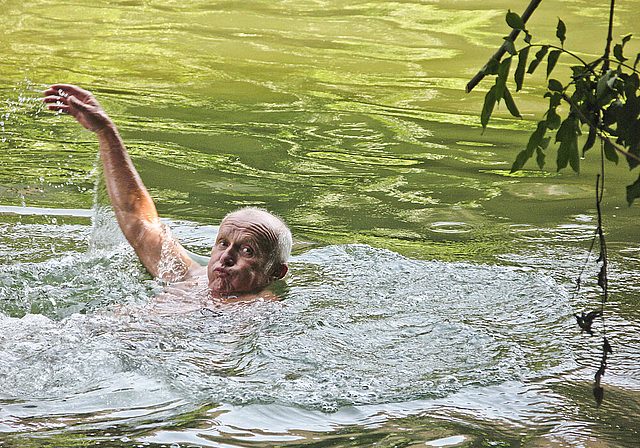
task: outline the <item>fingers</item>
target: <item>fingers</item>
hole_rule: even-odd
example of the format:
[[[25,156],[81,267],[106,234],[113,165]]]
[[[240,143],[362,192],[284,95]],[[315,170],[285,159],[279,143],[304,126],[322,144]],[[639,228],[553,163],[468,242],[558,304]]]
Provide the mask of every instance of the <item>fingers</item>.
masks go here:
[[[69,106],[56,104],[57,105],[48,105],[47,108],[48,110],[56,112],[59,111],[63,113],[70,114],[70,110]]]
[[[87,111],[87,105],[72,95],[70,95],[67,97],[49,96],[44,98],[42,102],[49,103],[56,103],[54,104],[48,104],[47,107],[49,110],[56,111],[61,111],[68,114],[75,115],[74,111]]]
[[[66,84],[53,84],[49,89],[44,92],[45,95],[57,95],[65,97],[72,95],[82,99],[92,95],[90,92],[74,85]]]
[[[54,95],[50,95],[42,99],[43,103],[47,103],[47,109],[53,111],[58,111],[69,114],[69,109],[68,98],[61,96]],[[52,93],[49,89],[45,94]]]
[[[50,103],[46,106],[48,110],[55,111],[60,111],[64,113],[69,113],[69,107],[67,103],[67,99],[59,96],[55,96],[51,95],[44,98],[41,100],[45,103]]]
[[[58,96],[56,95],[49,95],[41,100],[45,103],[54,103],[58,102],[63,103],[67,103],[67,98]]]
[[[47,96],[43,99],[43,103],[48,103],[47,108],[53,111],[61,111],[65,113],[71,113],[70,110],[74,108],[85,110],[87,108],[83,101],[91,101],[93,98],[92,94],[88,91],[74,85],[68,84],[54,84],[42,93]]]
[[[48,103],[47,108],[53,111],[61,111],[69,114],[69,106],[81,109],[86,109],[85,101],[92,101],[93,99],[92,94],[88,91],[73,85],[67,84],[54,84],[42,93],[47,96],[43,99],[43,103]]]

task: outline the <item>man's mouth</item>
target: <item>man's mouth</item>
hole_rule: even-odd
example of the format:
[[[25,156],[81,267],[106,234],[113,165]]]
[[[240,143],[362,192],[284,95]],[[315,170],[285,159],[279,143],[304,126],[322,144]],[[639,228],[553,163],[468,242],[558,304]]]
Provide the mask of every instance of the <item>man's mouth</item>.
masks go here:
[[[219,277],[226,277],[230,276],[230,272],[226,269],[222,267],[218,267],[213,269],[214,273]]]

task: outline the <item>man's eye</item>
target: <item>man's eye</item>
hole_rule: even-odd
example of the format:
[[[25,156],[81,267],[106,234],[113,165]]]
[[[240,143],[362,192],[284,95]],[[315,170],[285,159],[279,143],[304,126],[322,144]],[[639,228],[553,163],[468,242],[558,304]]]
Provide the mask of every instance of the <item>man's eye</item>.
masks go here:
[[[218,246],[223,247],[227,247],[228,245],[228,243],[226,241],[222,240],[218,242]]]
[[[242,252],[247,255],[253,255],[254,252],[252,248],[250,247],[245,246],[243,247],[242,248]]]

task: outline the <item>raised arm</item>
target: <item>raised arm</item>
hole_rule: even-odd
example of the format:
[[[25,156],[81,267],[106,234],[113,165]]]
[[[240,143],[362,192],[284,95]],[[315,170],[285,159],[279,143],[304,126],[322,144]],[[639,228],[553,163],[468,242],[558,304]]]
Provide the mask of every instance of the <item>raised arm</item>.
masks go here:
[[[189,256],[181,245],[161,223],[153,200],[145,187],[128,154],[116,126],[90,92],[75,86],[57,83],[44,92],[46,96],[43,101],[48,104],[48,110],[60,111],[76,118],[81,125],[97,134],[108,194],[121,230],[150,274],[168,281],[174,281],[187,276],[190,270],[199,267]]]

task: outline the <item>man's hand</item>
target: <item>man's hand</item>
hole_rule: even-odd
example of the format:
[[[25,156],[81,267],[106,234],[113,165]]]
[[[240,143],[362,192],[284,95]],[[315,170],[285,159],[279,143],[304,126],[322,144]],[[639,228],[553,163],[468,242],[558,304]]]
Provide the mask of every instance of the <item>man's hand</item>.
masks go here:
[[[47,105],[48,109],[54,111],[60,111],[76,118],[79,123],[87,129],[96,133],[113,126],[112,121],[92,94],[88,91],[72,85],[64,84],[57,84],[52,86],[43,93],[47,95],[43,100]]]

